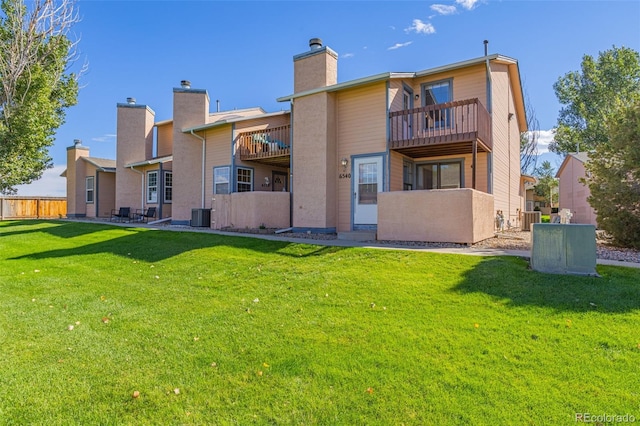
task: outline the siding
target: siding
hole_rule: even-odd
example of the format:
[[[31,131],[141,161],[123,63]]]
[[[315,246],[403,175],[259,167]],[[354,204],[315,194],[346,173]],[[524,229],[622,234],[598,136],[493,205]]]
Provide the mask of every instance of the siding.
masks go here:
[[[343,158],[349,159],[348,173],[352,173],[352,156],[373,153],[384,153],[387,149],[387,129],[386,82],[383,82],[340,92],[336,97],[337,144],[337,164]],[[351,199],[353,174],[351,179],[338,179],[338,175],[334,177],[329,175],[329,179],[337,179],[337,227],[339,231],[348,231],[351,227]],[[343,172],[342,167],[338,165],[338,174]],[[385,182],[389,178],[385,177]]]
[[[520,176],[519,147],[519,132],[513,95],[509,77],[507,65],[492,63],[492,67],[493,129],[493,191],[495,199],[495,209],[503,211],[506,219],[510,219],[513,224],[517,216],[517,210],[522,206],[522,199],[519,188]],[[509,114],[514,114],[513,118],[509,120]]]

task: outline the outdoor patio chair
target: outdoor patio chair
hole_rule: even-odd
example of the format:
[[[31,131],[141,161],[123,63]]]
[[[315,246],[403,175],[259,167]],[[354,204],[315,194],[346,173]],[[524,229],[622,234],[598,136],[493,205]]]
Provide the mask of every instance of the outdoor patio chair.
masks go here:
[[[149,219],[151,218],[155,218],[156,216],[156,212],[157,208],[155,207],[149,207],[149,208],[141,210],[142,209],[137,209],[134,214],[133,219],[137,222],[148,223]]]
[[[110,220],[119,222],[130,221],[130,214],[131,210],[130,207],[121,207],[117,210],[113,209],[112,211],[111,209],[111,215]]]

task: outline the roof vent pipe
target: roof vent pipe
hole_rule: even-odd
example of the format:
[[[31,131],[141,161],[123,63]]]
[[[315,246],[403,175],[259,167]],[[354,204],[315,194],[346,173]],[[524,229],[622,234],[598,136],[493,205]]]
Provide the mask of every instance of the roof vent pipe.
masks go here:
[[[189,80],[182,80],[181,83],[181,87],[184,89],[189,89],[191,88],[191,84]]]
[[[134,105],[136,103],[136,99],[132,97],[129,97],[127,99],[126,98],[127,104]]]
[[[82,143],[83,142],[79,139],[74,139],[74,145],[76,146],[80,146]]]
[[[484,45],[484,56],[487,56],[488,54],[488,45],[489,41],[487,40],[485,40],[483,41]]]
[[[317,50],[322,48],[322,40],[319,38],[311,38],[309,42],[310,49],[313,51],[313,50]]]
[[[220,112],[220,100],[216,100],[216,106],[217,112]]]

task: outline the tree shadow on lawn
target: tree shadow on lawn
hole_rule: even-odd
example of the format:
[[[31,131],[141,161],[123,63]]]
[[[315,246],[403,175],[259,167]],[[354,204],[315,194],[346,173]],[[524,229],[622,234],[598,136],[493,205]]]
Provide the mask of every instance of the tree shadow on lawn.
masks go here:
[[[67,222],[55,220],[46,220],[37,219],[33,220],[18,220],[7,223],[0,224],[0,236],[11,236],[35,233],[47,233],[54,236],[62,238],[71,238],[100,231],[101,229],[94,226],[88,223],[78,222]],[[10,230],[5,233],[4,228],[14,227],[19,226],[28,227],[25,229]]]
[[[109,253],[128,258],[149,262],[157,262],[189,251],[219,246],[267,254],[273,254],[298,258],[303,257],[324,255],[342,250],[342,247],[320,246],[292,243],[284,241],[272,241],[246,237],[223,236],[207,233],[183,231],[178,232],[154,229],[129,227],[121,227],[99,224],[79,223],[75,222],[62,225],[58,227],[37,228],[30,232],[46,232],[58,236],[77,236],[105,230],[121,229],[126,235],[68,248],[56,249],[33,253],[12,258],[9,260],[60,258],[69,256],[88,255]]]
[[[629,312],[640,309],[640,271],[633,268],[598,266],[599,277],[547,274],[530,270],[526,261],[515,257],[488,257],[464,274],[464,280],[452,290],[462,293],[484,293],[498,299],[507,299],[508,305],[549,307],[559,311],[583,312],[592,311],[603,313],[618,313]]]

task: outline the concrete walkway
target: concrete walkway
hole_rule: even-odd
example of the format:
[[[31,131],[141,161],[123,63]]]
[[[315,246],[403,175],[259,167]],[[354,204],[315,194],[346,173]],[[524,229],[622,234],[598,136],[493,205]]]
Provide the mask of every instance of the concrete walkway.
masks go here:
[[[350,247],[357,247],[377,249],[405,250],[423,252],[484,256],[514,256],[529,259],[531,254],[529,250],[514,250],[466,247],[459,248],[421,247],[414,247],[398,244],[363,242],[347,240],[331,239],[326,240],[320,239],[286,237],[284,233],[277,236],[270,234],[260,234],[220,231],[207,228],[196,228],[185,226],[159,225],[150,225],[142,223],[119,223],[77,219],[72,219],[69,221],[80,221],[92,223],[100,223],[123,226],[182,232],[204,232],[217,235],[252,238],[276,241],[283,241],[293,243],[318,245],[323,246]],[[598,265],[616,266],[636,268],[640,269],[640,263],[628,262],[603,259],[596,259]]]

